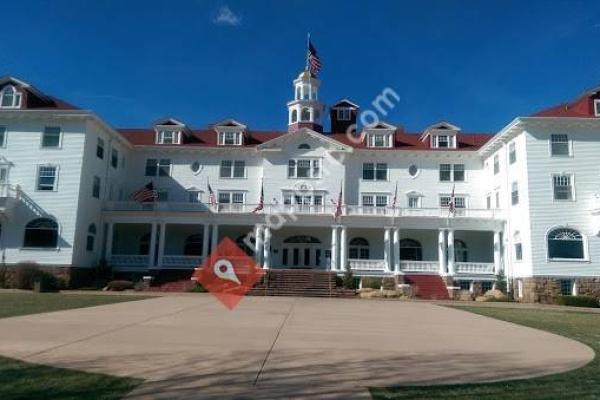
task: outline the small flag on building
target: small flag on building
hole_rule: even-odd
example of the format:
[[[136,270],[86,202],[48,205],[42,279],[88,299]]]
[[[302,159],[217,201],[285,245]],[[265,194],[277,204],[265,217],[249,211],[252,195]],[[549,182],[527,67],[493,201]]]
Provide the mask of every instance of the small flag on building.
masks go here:
[[[136,191],[131,194],[130,199],[139,203],[144,203],[153,202],[157,200],[158,195],[156,190],[154,190],[153,182],[149,182],[148,184]]]
[[[320,58],[317,53],[316,49],[310,40],[310,34],[308,40],[307,63],[307,67],[310,73],[316,76],[320,72],[321,68],[321,62]]]
[[[398,182],[396,180],[396,183],[394,195],[392,202],[392,208],[395,208],[397,203],[398,186]]]
[[[212,188],[208,182],[209,200],[209,202],[211,206],[216,206],[217,204],[216,197],[214,192]]]
[[[336,207],[334,215],[334,218],[337,220],[342,214],[342,187],[340,184],[340,191],[338,197],[337,204],[336,202]]]
[[[261,189],[260,196],[258,204],[254,210],[253,209],[252,213],[256,213],[263,210],[264,206],[264,187],[262,183],[261,184]]]
[[[456,205],[455,190],[455,186],[453,185],[452,193],[451,194],[448,205],[449,213],[450,214],[454,215],[456,211]]]

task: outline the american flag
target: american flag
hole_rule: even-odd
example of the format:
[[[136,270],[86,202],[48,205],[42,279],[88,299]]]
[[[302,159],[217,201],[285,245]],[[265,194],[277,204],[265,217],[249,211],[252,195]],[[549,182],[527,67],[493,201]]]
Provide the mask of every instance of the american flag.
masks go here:
[[[252,213],[256,213],[264,209],[264,187],[262,183],[261,184],[261,189],[260,196],[258,204],[254,210],[253,209]]]
[[[398,183],[396,180],[396,183],[394,195],[392,202],[392,208],[395,208],[397,203],[398,184]]]
[[[310,73],[316,76],[321,70],[321,61],[317,53],[316,49],[313,45],[309,37],[308,42],[308,47],[307,62]]]
[[[448,205],[449,213],[450,215],[451,213],[453,216],[456,211],[456,204],[455,191],[455,187],[453,184],[453,188],[452,191]]]
[[[342,186],[340,186],[340,189],[337,202],[336,205],[335,213],[334,214],[334,218],[337,220],[342,214]]]
[[[214,192],[212,188],[208,182],[209,200],[209,202],[211,206],[216,206],[217,204],[216,197]]]
[[[146,185],[138,190],[134,192],[130,195],[131,200],[135,201],[139,203],[144,203],[153,202],[157,200],[158,195],[156,189],[155,191],[152,181]]]

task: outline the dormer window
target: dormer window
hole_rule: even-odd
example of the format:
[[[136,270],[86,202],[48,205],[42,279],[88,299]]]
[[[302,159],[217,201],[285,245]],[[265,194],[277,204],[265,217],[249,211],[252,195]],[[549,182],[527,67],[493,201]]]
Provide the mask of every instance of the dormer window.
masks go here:
[[[236,131],[223,131],[219,132],[219,145],[232,145],[241,146],[242,144],[242,132]]]
[[[388,148],[392,147],[391,144],[391,135],[389,134],[375,133],[370,133],[372,134],[368,134],[368,147]]]
[[[340,121],[350,121],[351,119],[351,109],[349,108],[341,108],[337,110],[337,120]]]
[[[431,141],[432,148],[438,148],[442,149],[447,148],[455,148],[455,136],[445,135],[432,135],[434,136],[431,136],[432,143]]]
[[[599,117],[600,115],[600,99],[595,99],[594,102],[594,112],[595,116]]]
[[[157,132],[157,144],[180,144],[181,131],[180,133],[180,131],[162,130]]]
[[[9,85],[0,92],[0,107],[5,108],[19,108],[21,104],[21,93],[17,92],[15,88]]]

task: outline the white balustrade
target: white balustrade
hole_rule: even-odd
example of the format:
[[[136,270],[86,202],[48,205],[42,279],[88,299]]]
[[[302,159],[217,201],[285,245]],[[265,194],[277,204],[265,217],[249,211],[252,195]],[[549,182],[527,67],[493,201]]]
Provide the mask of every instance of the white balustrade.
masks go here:
[[[200,266],[203,261],[203,257],[199,256],[172,255],[165,255],[162,259],[162,264],[163,268],[195,268]]]
[[[118,268],[133,268],[131,267],[147,268],[149,261],[149,255],[112,255],[110,258],[110,266]]]
[[[456,262],[456,273],[475,274],[494,274],[494,263],[469,262]]]
[[[432,272],[439,273],[439,261],[419,261],[405,260],[401,260],[401,270],[411,272]]]
[[[348,262],[349,266],[352,271],[385,271],[386,265],[385,260],[379,259],[349,259]]]

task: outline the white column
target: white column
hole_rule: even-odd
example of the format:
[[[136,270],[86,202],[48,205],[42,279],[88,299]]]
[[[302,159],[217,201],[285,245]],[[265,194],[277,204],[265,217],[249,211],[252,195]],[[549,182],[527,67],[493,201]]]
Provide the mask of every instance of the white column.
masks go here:
[[[388,272],[392,271],[391,248],[391,230],[389,227],[385,227],[387,228],[384,228],[384,260],[386,271]]]
[[[341,228],[340,237],[340,264],[339,269],[346,271],[347,269],[347,258],[348,254],[347,243],[347,230],[346,226],[342,226]]]
[[[263,262],[263,268],[265,269],[269,269],[270,267],[270,259],[271,237],[271,230],[269,226],[268,225],[264,227],[264,241]]]
[[[438,249],[439,271],[439,275],[446,275],[446,235],[445,230],[441,229],[440,228],[438,236]]]
[[[152,222],[151,226],[151,230],[149,248],[149,257],[148,266],[149,268],[153,268],[155,264],[155,257],[156,251],[155,253],[156,248],[157,224],[156,222]]]
[[[495,230],[493,238],[494,258],[494,272],[497,276],[500,272],[501,268],[501,241],[500,232]]]
[[[202,257],[204,261],[208,255],[209,247],[209,234],[210,224],[206,223],[204,223],[203,228],[203,234],[202,253]]]
[[[217,224],[213,224],[212,227],[211,249],[211,252],[215,251],[216,247],[217,249],[218,241],[218,235],[219,225]]]
[[[338,246],[337,233],[338,227],[336,226],[332,226],[331,248],[331,258],[330,262],[331,262],[330,268],[333,272],[337,270],[337,260]]]
[[[166,223],[160,223],[159,237],[158,244],[158,255],[157,266],[162,269],[163,264],[163,260],[165,247],[166,235]]]
[[[106,262],[110,265],[110,260],[112,256],[114,229],[114,223],[110,222],[107,227],[107,236],[106,251],[105,258]]]
[[[255,237],[255,260],[258,265],[262,265],[263,247],[263,226],[259,224],[256,224],[254,233]]]
[[[400,267],[400,229],[396,227],[393,231],[393,254],[394,266],[394,270],[397,274],[401,272]]]
[[[455,262],[454,239],[454,230],[449,228],[448,233],[447,247],[448,267],[448,273],[450,276],[454,276],[455,272]]]

